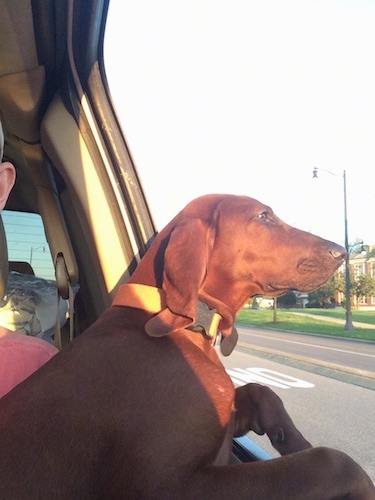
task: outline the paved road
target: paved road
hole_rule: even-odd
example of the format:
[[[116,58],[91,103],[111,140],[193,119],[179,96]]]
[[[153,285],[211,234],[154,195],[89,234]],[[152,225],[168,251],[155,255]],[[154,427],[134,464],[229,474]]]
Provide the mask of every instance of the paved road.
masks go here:
[[[221,358],[228,372],[236,385],[254,381],[271,387],[282,399],[297,426],[309,441],[315,446],[323,445],[332,447],[345,452],[363,466],[374,482],[375,480],[375,455],[374,451],[375,435],[375,426],[373,422],[374,412],[374,391],[370,389],[301,369],[295,366],[290,366],[267,359],[249,354],[250,350],[242,351],[236,348],[230,356]],[[250,433],[249,436],[273,456],[277,456],[266,437]]]
[[[239,333],[239,346],[245,348],[249,347],[263,352],[291,357],[298,360],[315,363],[328,368],[337,369],[357,375],[375,379],[375,342],[366,342],[347,339],[320,336],[286,332],[249,327],[237,325]]]

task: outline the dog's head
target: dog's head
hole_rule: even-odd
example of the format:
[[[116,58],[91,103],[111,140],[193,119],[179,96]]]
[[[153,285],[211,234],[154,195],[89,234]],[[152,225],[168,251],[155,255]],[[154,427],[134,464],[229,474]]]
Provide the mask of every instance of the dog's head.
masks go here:
[[[345,250],[336,244],[290,226],[281,221],[270,208],[251,198],[231,195],[207,195],[192,201],[159,234],[132,277],[132,282],[149,284],[164,289],[167,307],[150,319],[146,326],[146,330],[150,336],[162,336],[178,329],[190,327],[196,321],[198,299],[211,308],[215,308],[222,317],[219,328],[223,335],[223,342],[229,342],[226,351],[230,351],[236,342],[236,334],[233,325],[236,313],[249,298],[259,294],[274,297],[279,296],[290,290],[311,291],[322,285],[342,263],[345,257]]]

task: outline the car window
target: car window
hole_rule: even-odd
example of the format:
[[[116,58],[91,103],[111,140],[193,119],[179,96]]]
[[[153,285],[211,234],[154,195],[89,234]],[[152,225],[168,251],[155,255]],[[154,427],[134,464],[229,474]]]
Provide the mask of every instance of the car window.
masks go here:
[[[33,270],[35,275],[42,278],[51,280],[55,280],[55,273],[50,251],[45,235],[43,223],[40,215],[31,213],[4,210],[2,213],[2,218],[7,239],[8,251],[8,258],[10,262],[24,262],[29,264]]]
[[[293,226],[346,246],[349,252],[364,243],[369,251],[363,258],[366,262],[358,272],[370,272],[375,250],[375,233],[368,215],[374,212],[373,186],[370,181],[375,162],[375,74],[372,61],[375,44],[375,3],[355,0],[338,1],[278,0],[237,2],[227,1],[153,2],[149,0],[127,4],[119,0],[110,0],[105,40],[104,59],[109,88],[159,230],[194,197],[209,193],[245,194],[270,205],[281,218]],[[355,435],[345,401],[355,401],[352,408],[360,408],[364,427],[372,415],[373,365],[373,341],[374,337],[373,288],[357,301],[363,315],[356,317],[364,322],[370,342],[330,346],[331,336],[339,337],[344,333],[343,279],[342,275],[336,275],[337,309],[332,313],[333,319],[322,322],[322,309],[316,310],[319,325],[309,326],[310,333],[319,327],[325,338],[311,336],[309,345],[305,336],[288,338],[281,325],[288,322],[267,299],[267,311],[251,310],[250,330],[240,330],[240,337],[247,346],[226,360],[224,365],[243,380],[277,386],[280,395],[314,443],[337,447],[351,454],[375,477],[374,453],[368,439],[362,440],[361,431]],[[293,372],[282,354],[287,343],[300,345],[306,363]],[[362,373],[370,374],[371,380],[358,382],[356,361],[361,364]],[[337,352],[346,353],[338,371]],[[320,353],[331,353],[333,358],[321,361]],[[306,414],[314,415],[319,409],[319,419],[306,419]],[[354,376],[347,385],[343,382],[348,372]],[[334,293],[325,291],[328,306]],[[308,364],[313,357],[319,359],[320,365]],[[288,353],[292,365],[299,356]],[[332,427],[317,425],[321,418]],[[293,299],[308,300],[307,294]],[[324,370],[332,369],[325,380]],[[268,357],[278,363],[267,362]],[[355,332],[344,335],[355,337]]]
[[[372,184],[365,181],[375,162],[375,99],[374,95],[375,73],[372,68],[374,40],[375,6],[370,2],[351,0],[345,2],[290,0],[200,2],[142,1],[130,5],[119,0],[110,0],[105,43],[105,66],[110,89],[159,229],[192,198],[211,192],[226,192],[251,196],[271,206],[286,222],[340,244],[344,243],[343,192],[342,173],[346,169],[347,183],[349,239],[352,243],[357,237],[369,244],[374,244],[374,233],[363,214],[373,212]],[[319,170],[319,180],[312,178],[315,165]]]

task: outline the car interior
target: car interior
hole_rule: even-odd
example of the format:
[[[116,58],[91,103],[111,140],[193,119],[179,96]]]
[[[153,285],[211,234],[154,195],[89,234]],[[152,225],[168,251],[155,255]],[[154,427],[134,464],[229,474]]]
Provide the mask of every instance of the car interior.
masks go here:
[[[63,299],[72,300],[71,286],[80,290],[75,294],[73,338],[89,326],[109,304],[119,285],[126,280],[147,248],[156,232],[132,158],[118,124],[106,83],[102,57],[102,46],[108,2],[69,1],[65,2],[20,0],[16,2],[4,1],[0,3],[2,24],[0,47],[0,115],[5,137],[4,159],[13,163],[16,167],[17,179],[5,211],[40,215],[55,273],[57,289]],[[30,262],[13,260],[12,245],[8,242],[10,269],[33,273]]]
[[[103,59],[103,40],[109,0],[68,0],[62,3],[51,0],[0,0],[0,117],[5,139],[3,160],[12,162],[17,172],[16,182],[2,216],[6,232],[0,230],[0,296],[10,298],[12,290],[17,303],[26,296],[35,300],[29,307],[40,307],[41,302],[51,311],[48,326],[38,327],[37,334],[61,348],[80,334],[109,306],[120,285],[127,281],[154,238],[156,230],[138,173],[115,111],[107,84]],[[234,443],[234,454],[242,461],[265,456],[255,450],[250,453],[242,438]],[[15,329],[4,302],[1,326]],[[47,261],[48,272],[40,272],[36,264],[42,258]],[[56,295],[60,313],[56,315]],[[29,325],[26,333],[35,334]],[[29,277],[39,277],[36,284]]]

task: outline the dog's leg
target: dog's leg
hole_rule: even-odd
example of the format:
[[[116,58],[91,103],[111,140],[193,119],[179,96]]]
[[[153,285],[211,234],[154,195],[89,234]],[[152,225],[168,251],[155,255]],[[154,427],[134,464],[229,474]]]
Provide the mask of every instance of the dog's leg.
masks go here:
[[[375,500],[375,489],[371,480],[359,465],[348,456],[340,451],[322,447],[318,447],[270,460],[222,467],[207,467],[198,471],[185,483],[189,485],[188,493],[180,498],[210,498],[221,499],[234,498],[238,500],[244,499],[313,500],[331,500],[335,499],[356,500]]]
[[[242,436],[251,430],[260,435],[267,434],[273,446],[281,455],[285,455],[310,448],[313,446],[305,439],[295,426],[285,409],[281,399],[268,387],[253,383],[250,383],[236,389],[235,396],[235,427],[234,436]]]

